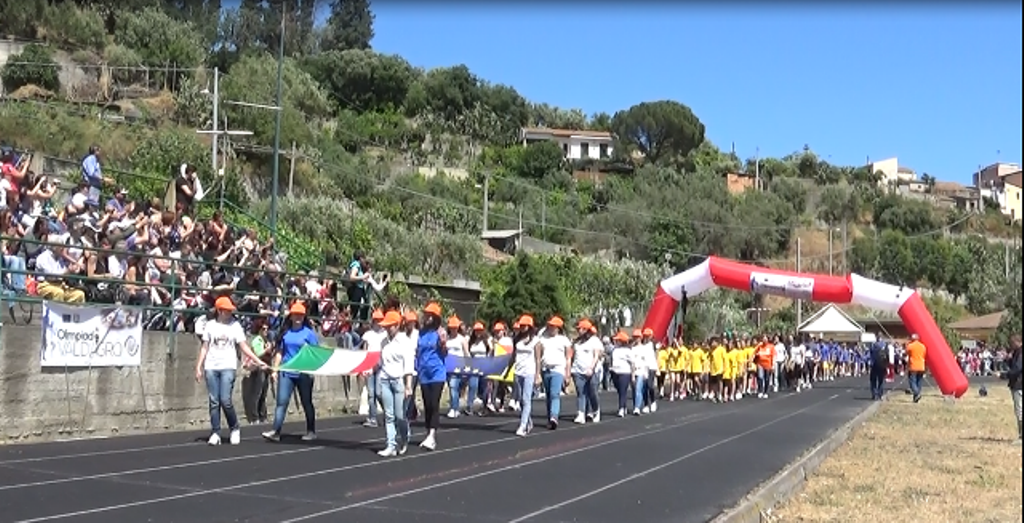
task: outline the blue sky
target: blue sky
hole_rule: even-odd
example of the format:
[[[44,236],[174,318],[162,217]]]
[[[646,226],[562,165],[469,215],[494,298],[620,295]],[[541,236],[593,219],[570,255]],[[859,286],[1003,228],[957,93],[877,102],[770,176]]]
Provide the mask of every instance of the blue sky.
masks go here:
[[[703,4],[572,2],[546,3],[375,2],[375,50],[400,54],[415,65],[429,68],[464,63],[484,79],[511,85],[529,99],[568,108],[614,113],[642,101],[673,99],[690,106],[707,127],[707,137],[725,150],[734,143],[740,157],[784,155],[807,145],[834,163],[863,165],[868,157],[875,160],[898,156],[901,164],[946,180],[967,183],[978,164],[1021,161],[1022,125],[1021,3],[901,4],[867,3],[819,8],[810,3],[752,5],[726,1],[716,8]]]

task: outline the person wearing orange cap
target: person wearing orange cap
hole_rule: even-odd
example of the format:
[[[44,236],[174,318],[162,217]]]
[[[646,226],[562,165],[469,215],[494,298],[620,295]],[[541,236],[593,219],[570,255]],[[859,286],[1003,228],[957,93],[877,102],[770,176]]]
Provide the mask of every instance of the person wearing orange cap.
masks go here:
[[[487,407],[490,412],[505,412],[506,399],[511,401],[513,397],[510,391],[510,383],[514,374],[511,366],[503,375],[490,378]],[[514,344],[512,339],[509,335],[505,323],[499,321],[494,324],[492,330],[493,352],[495,356],[501,356],[512,353]]]
[[[601,358],[604,352],[604,345],[596,334],[596,329],[588,319],[581,319],[577,324],[577,336],[573,343],[572,352],[574,356],[572,360],[571,371],[577,398],[577,414],[573,422],[583,424],[589,421],[596,423],[600,421],[600,409],[598,393],[597,370],[601,364]]]
[[[636,329],[633,334],[634,339],[632,348],[633,354],[631,361],[633,367],[634,415],[646,414],[651,411],[648,399],[648,388],[653,387],[649,379],[651,372],[657,369],[657,357],[652,343],[646,343],[642,330]]]
[[[643,412],[656,412],[661,383],[659,383],[660,372],[658,350],[657,343],[654,339],[654,331],[650,328],[644,328],[641,333],[641,338],[640,345],[645,355],[645,360],[648,371],[647,379],[645,380],[644,403]]]
[[[440,426],[440,402],[447,379],[447,372],[445,363],[446,349],[442,336],[441,325],[442,310],[438,303],[429,303],[423,310],[421,328],[416,347],[416,371],[423,403],[427,435],[420,445],[425,450],[436,450],[436,433]]]
[[[619,331],[613,338],[613,348],[611,352],[611,360],[610,371],[618,397],[618,409],[616,414],[620,417],[625,417],[627,410],[627,399],[633,372],[633,350],[630,344],[630,337],[623,331]]]
[[[401,327],[393,339],[393,343],[397,343],[404,348],[409,359],[415,363],[416,351],[419,335],[418,327],[419,323],[419,317],[415,311],[410,310],[404,313]],[[404,410],[406,414],[406,418],[407,422],[413,422],[418,416],[415,399],[416,391],[418,387],[418,381],[414,365],[411,376],[412,386],[412,394],[406,398]],[[409,423],[405,426],[407,435],[406,441],[411,440],[411,429]]]
[[[380,309],[375,309],[371,314],[371,320],[369,328],[362,334],[359,348],[364,351],[375,352],[380,352],[389,335],[386,330],[380,324],[386,314]],[[378,428],[378,409],[381,400],[377,389],[379,368],[375,368],[361,375],[367,394],[367,417],[362,426],[369,428]]]
[[[522,315],[518,321],[519,329],[516,333],[514,340],[515,351],[512,363],[515,374],[515,382],[520,396],[519,401],[521,405],[519,426],[516,432],[517,436],[524,437],[532,431],[533,425],[531,416],[532,412],[532,402],[535,385],[539,385],[540,377],[537,372],[540,363],[537,345],[539,341],[532,315]]]
[[[447,319],[447,337],[445,342],[446,354],[452,356],[463,358],[468,356],[468,339],[462,335],[461,331],[463,323],[457,316],[453,315]],[[449,405],[448,418],[453,419],[459,417],[462,412],[460,408],[460,402],[464,380],[462,375],[453,373],[448,375]],[[473,400],[468,399],[469,403]]]
[[[378,374],[380,391],[384,413],[386,440],[386,447],[378,453],[381,457],[390,457],[406,454],[409,432],[406,414],[406,399],[412,396],[413,388],[414,354],[410,352],[407,344],[399,335],[399,329],[403,322],[402,314],[392,310],[383,315],[381,319],[375,322],[387,333],[387,337],[381,348],[380,362]]]
[[[195,371],[195,378],[197,382],[205,379],[208,391],[208,398],[211,432],[208,441],[210,445],[220,445],[221,415],[222,409],[230,429],[230,444],[235,445],[240,443],[241,438],[239,421],[232,400],[232,395],[238,363],[238,351],[264,369],[267,365],[250,349],[243,327],[233,316],[235,307],[230,298],[225,296],[217,299],[214,306],[217,316],[215,321],[208,322],[203,333],[202,343]]]
[[[488,334],[484,324],[478,321],[473,324],[469,337],[467,341],[469,358],[484,358],[493,356],[493,352]],[[476,375],[471,375],[466,378],[468,383],[467,390],[467,409],[469,414],[478,412],[478,407],[483,406],[485,387],[481,387],[481,377]]]
[[[564,321],[559,316],[553,316],[548,321],[544,332],[540,337],[537,347],[543,387],[545,392],[544,398],[548,417],[548,428],[554,431],[558,426],[560,413],[561,395],[566,378],[569,374],[570,364],[573,358],[572,342],[563,334]]]
[[[263,433],[262,436],[269,441],[280,441],[282,428],[293,393],[297,391],[305,418],[306,431],[302,441],[312,441],[316,439],[315,410],[312,397],[314,380],[311,375],[291,372],[278,373],[274,371],[274,377],[278,386],[277,390],[275,416],[272,430]],[[318,345],[319,339],[307,318],[305,305],[297,301],[290,306],[284,327],[275,346],[278,347],[273,364],[275,368],[297,356],[305,345]]]

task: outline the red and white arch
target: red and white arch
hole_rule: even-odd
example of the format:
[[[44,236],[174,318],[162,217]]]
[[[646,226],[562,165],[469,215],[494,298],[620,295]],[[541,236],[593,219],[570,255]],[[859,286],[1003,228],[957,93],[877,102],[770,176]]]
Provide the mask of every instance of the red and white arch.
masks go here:
[[[968,389],[968,382],[936,323],[916,290],[884,283],[853,274],[841,277],[769,269],[709,256],[703,263],[666,279],[659,284],[643,327],[650,328],[664,341],[673,316],[685,294],[691,298],[715,287],[721,287],[812,301],[860,305],[898,314],[910,332],[918,335],[927,348],[926,363],[943,394],[961,397]]]

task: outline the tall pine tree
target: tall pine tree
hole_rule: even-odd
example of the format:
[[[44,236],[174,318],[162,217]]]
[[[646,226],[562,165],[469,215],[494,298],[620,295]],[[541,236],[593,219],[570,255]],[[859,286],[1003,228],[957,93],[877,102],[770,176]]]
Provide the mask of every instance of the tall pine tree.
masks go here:
[[[369,0],[335,0],[331,3],[329,15],[320,45],[320,51],[341,51],[351,49],[369,50],[374,34],[373,25],[374,19]]]

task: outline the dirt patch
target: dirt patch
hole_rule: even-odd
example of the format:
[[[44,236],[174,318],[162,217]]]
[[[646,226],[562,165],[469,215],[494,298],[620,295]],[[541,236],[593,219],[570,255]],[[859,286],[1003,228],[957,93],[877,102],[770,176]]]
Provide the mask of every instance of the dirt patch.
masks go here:
[[[907,521],[1001,523],[1022,521],[1022,446],[1013,442],[1016,436],[1009,393],[1002,384],[992,386],[989,397],[980,397],[974,389],[956,404],[946,403],[934,396],[928,396],[919,404],[914,404],[901,392],[890,394],[890,400],[811,476],[802,492],[774,512],[772,522],[811,522],[876,523],[880,521]]]
[[[163,117],[173,115],[176,108],[176,103],[173,94],[168,91],[161,91],[158,95],[134,100],[135,104],[143,106],[154,114]]]
[[[56,94],[48,90],[32,84],[27,84],[17,89],[9,94],[9,97],[18,100],[48,100],[56,97]]]

